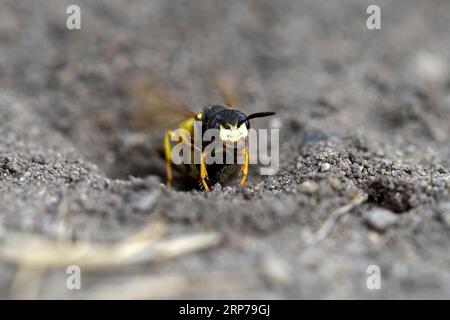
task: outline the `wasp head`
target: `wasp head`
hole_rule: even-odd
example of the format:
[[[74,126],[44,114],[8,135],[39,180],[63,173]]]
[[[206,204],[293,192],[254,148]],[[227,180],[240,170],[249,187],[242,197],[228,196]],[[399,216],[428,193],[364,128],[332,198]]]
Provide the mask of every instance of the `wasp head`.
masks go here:
[[[219,112],[213,117],[213,121],[211,123],[211,127],[219,130],[220,139],[225,142],[235,143],[241,140],[246,138],[248,135],[248,130],[250,127],[250,119],[269,116],[275,114],[274,112],[269,112],[255,113],[248,116],[242,112],[238,110],[230,109],[226,109]]]

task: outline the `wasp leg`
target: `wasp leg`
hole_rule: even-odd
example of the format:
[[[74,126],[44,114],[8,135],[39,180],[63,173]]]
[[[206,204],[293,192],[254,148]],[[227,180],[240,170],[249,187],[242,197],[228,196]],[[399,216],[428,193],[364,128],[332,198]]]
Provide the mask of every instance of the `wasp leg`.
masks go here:
[[[201,182],[203,186],[206,191],[210,191],[210,190],[206,182],[207,175],[208,176],[204,159],[204,155],[202,151],[190,141],[184,134],[180,134],[179,137],[183,142],[197,150],[201,152],[201,156],[200,171]],[[165,152],[166,156],[167,178],[167,183],[170,187],[172,180],[172,170],[171,165],[172,161],[171,156],[171,145],[170,141],[174,132],[172,131],[167,131],[165,137]]]
[[[243,152],[244,152],[244,162],[241,168],[242,177],[240,181],[240,186],[242,187],[246,181],[247,179],[248,174],[249,156],[248,150],[246,147]]]
[[[206,191],[210,191],[210,190],[206,182],[206,179],[208,175],[207,173],[206,166],[204,158],[204,154],[201,149],[190,141],[189,140],[185,135],[181,134],[180,136],[181,140],[198,151],[199,151],[201,156],[200,161],[200,174],[201,182],[205,190]]]
[[[171,150],[172,152],[171,145],[171,138],[173,134],[173,131],[168,131],[165,133],[164,142],[164,146],[166,162],[167,186],[168,184],[169,188],[172,184],[173,177],[172,174],[172,167]]]
[[[206,182],[206,179],[208,175],[207,172],[204,157],[203,151],[201,154],[200,175],[201,179],[201,181],[203,186],[205,190],[206,191],[210,191],[210,190]]]
[[[210,190],[206,182],[206,178],[208,177],[204,156],[204,154],[200,148],[199,148],[190,141],[183,135],[180,135],[180,137],[182,140],[182,141],[186,143],[195,149],[200,152],[201,157],[200,158],[200,174],[201,182],[205,190],[206,191],[210,191]]]

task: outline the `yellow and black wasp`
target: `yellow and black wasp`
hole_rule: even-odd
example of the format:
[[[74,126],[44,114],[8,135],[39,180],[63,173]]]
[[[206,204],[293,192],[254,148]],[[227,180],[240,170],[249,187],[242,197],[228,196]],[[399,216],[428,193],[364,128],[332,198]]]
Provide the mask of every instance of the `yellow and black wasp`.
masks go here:
[[[148,83],[140,88],[140,92],[133,93],[140,99],[139,104],[147,113],[144,118],[149,119],[159,126],[172,127],[172,130],[167,130],[164,136],[164,152],[166,164],[167,185],[171,187],[173,179],[173,165],[171,156],[174,143],[184,143],[191,147],[192,151],[198,150],[200,154],[200,164],[192,164],[185,166],[190,177],[196,179],[204,190],[210,191],[210,184],[227,182],[240,171],[241,175],[239,186],[243,186],[247,179],[249,163],[248,134],[251,119],[274,115],[274,112],[263,112],[247,115],[234,108],[237,100],[235,95],[230,91],[230,86],[218,82],[224,101],[224,105],[212,105],[204,107],[201,112],[194,112],[186,106],[171,99],[165,90],[156,85]],[[218,130],[220,138],[224,144],[244,141],[244,148],[233,152],[243,152],[243,163],[239,165],[212,163],[214,164],[205,164],[204,151],[209,142],[203,142],[198,147],[193,140],[194,134],[194,127],[196,122],[201,124],[201,131],[203,135],[209,128]],[[188,138],[182,135],[174,136],[174,131],[178,128],[183,129],[190,134]]]

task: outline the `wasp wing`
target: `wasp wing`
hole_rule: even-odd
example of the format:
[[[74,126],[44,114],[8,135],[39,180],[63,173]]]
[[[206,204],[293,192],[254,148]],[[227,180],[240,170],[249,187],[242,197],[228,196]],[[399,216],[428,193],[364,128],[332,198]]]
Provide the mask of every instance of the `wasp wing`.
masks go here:
[[[165,88],[155,82],[145,79],[135,79],[130,87],[130,92],[132,108],[131,117],[132,121],[143,127],[164,129],[177,127],[181,122],[191,117],[195,117],[195,113],[183,104],[173,99]]]
[[[216,85],[223,98],[225,105],[230,108],[236,108],[239,104],[239,99],[236,88],[235,84],[232,77],[227,73],[219,73],[216,78]]]

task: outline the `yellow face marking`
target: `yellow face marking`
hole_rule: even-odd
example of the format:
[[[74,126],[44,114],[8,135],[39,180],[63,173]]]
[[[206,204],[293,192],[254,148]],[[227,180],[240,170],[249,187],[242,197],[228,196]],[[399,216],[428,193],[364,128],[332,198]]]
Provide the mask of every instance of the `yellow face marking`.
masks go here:
[[[198,120],[202,120],[202,113],[198,113],[196,116],[197,121]]]
[[[248,136],[248,130],[244,122],[238,129],[237,125],[233,125],[228,128],[228,129],[220,125],[220,132],[219,130],[221,140],[225,141],[226,142],[237,142],[244,138]]]

